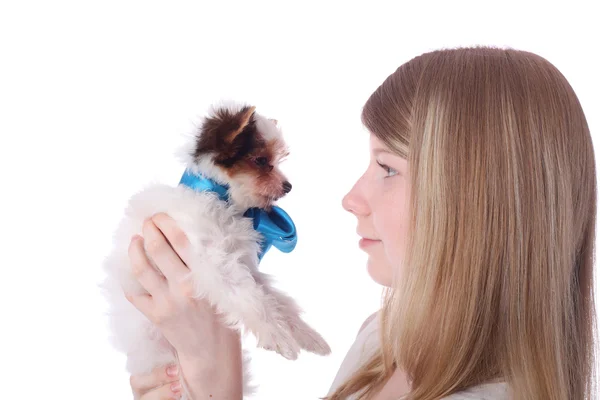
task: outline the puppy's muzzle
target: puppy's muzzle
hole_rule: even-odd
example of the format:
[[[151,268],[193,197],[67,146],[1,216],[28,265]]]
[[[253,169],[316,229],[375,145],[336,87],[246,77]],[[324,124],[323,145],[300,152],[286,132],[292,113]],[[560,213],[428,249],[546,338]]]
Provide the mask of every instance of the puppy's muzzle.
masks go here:
[[[286,194],[290,192],[292,188],[292,186],[290,182],[289,181],[285,181],[284,183],[283,181],[283,192]]]

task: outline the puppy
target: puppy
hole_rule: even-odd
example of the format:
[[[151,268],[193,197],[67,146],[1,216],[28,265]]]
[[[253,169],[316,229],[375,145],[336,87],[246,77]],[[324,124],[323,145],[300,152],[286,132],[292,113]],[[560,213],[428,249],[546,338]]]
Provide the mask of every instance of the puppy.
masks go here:
[[[158,212],[167,213],[187,235],[192,247],[192,259],[187,266],[190,271],[186,278],[194,289],[194,297],[207,299],[218,311],[226,325],[233,329],[244,329],[255,336],[259,347],[275,351],[290,360],[296,359],[301,348],[320,355],[327,355],[331,351],[325,340],[300,317],[302,311],[294,300],[273,286],[271,277],[257,270],[260,260],[272,245],[287,253],[295,247],[295,227],[290,217],[274,203],[289,192],[292,186],[278,167],[288,151],[276,121],[258,114],[252,105],[217,106],[211,110],[192,139],[177,153],[187,167],[177,187],[159,184],[150,185],[132,197],[114,236],[114,247],[102,264],[107,277],[101,285],[109,304],[111,342],[116,349],[128,355],[126,367],[130,374],[146,374],[156,367],[176,362],[176,352],[155,326],[124,297],[124,293],[136,294],[145,292],[132,274],[128,256],[128,248],[132,235],[141,233],[144,220]],[[255,388],[249,384],[249,354],[244,350],[244,394],[251,394]]]

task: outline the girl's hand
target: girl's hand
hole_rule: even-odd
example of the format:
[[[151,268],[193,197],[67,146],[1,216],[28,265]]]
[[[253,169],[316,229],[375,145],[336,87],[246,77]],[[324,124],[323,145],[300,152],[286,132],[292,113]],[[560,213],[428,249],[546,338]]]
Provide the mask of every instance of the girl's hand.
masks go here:
[[[130,379],[130,383],[134,396],[134,400],[156,400],[179,399],[181,396],[181,387],[176,370],[170,370],[169,368],[177,368],[173,365],[168,368],[160,367],[154,369],[150,374],[144,375],[132,375]]]
[[[242,382],[242,362],[240,333],[225,326],[219,319],[214,308],[206,300],[193,298],[193,286],[184,279],[190,271],[186,264],[191,255],[191,245],[184,232],[178,227],[173,219],[164,213],[158,213],[144,223],[142,232],[145,238],[137,236],[133,238],[129,247],[129,256],[134,275],[148,294],[125,295],[129,301],[155,325],[176,350],[181,370],[182,385],[190,390],[192,399],[219,395],[229,398],[241,398]],[[156,265],[160,272],[153,267],[150,260]]]
[[[159,213],[144,222],[143,229],[144,237],[134,236],[129,247],[129,255],[132,269],[136,278],[149,294],[133,295],[126,296],[130,302],[156,325],[179,354],[195,355],[199,357],[214,355],[206,353],[209,351],[210,339],[217,337],[229,328],[221,325],[213,309],[206,300],[193,298],[193,289],[190,283],[184,282],[184,278],[190,271],[185,262],[190,256],[190,243],[183,231],[179,229],[174,220],[164,213]],[[154,262],[160,272],[153,268],[150,259]]]

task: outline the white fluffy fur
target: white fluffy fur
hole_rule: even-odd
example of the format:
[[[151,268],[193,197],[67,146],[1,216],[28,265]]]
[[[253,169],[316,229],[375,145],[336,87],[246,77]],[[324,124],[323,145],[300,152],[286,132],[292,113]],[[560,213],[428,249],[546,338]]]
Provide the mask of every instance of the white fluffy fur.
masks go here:
[[[186,234],[192,246],[192,259],[188,266],[190,271],[186,279],[192,280],[196,298],[204,297],[217,308],[224,322],[233,329],[243,328],[255,336],[259,347],[276,351],[289,359],[295,359],[301,348],[322,355],[330,354],[330,348],[320,335],[300,318],[302,311],[293,299],[274,287],[271,277],[258,270],[258,256],[260,235],[253,229],[251,220],[242,216],[244,204],[233,207],[218,199],[214,193],[199,193],[183,186],[175,187],[152,183],[131,198],[114,236],[114,247],[103,263],[107,278],[101,285],[109,304],[110,327],[112,334],[111,341],[115,348],[128,356],[126,367],[129,374],[146,374],[156,367],[177,362],[176,353],[157,328],[124,297],[124,293],[140,293],[145,292],[132,274],[128,256],[128,247],[133,234],[142,235],[142,226],[145,219],[159,212],[167,213]],[[189,145],[178,153],[187,163],[187,167],[203,172],[220,182],[227,183],[225,175],[207,159],[191,161]],[[250,383],[248,352],[244,351],[244,394],[252,393],[254,388]]]

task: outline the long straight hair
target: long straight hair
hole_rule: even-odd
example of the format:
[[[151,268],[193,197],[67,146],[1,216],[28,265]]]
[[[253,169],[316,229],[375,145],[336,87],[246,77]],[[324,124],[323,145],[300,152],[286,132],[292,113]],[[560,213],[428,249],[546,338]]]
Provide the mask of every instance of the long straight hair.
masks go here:
[[[412,390],[402,399],[433,400],[479,384],[497,380],[508,382],[511,399],[591,399],[596,390],[597,332],[593,276],[597,190],[593,145],[584,112],[570,84],[556,67],[539,55],[520,50],[478,46],[438,50],[423,54],[402,65],[377,88],[363,107],[362,120],[367,129],[408,162],[411,184],[410,233],[404,260],[396,260],[401,273],[395,277],[392,287],[383,291],[380,325],[381,348],[327,399],[338,400],[356,392],[358,399],[370,399],[398,367],[406,373]]]

